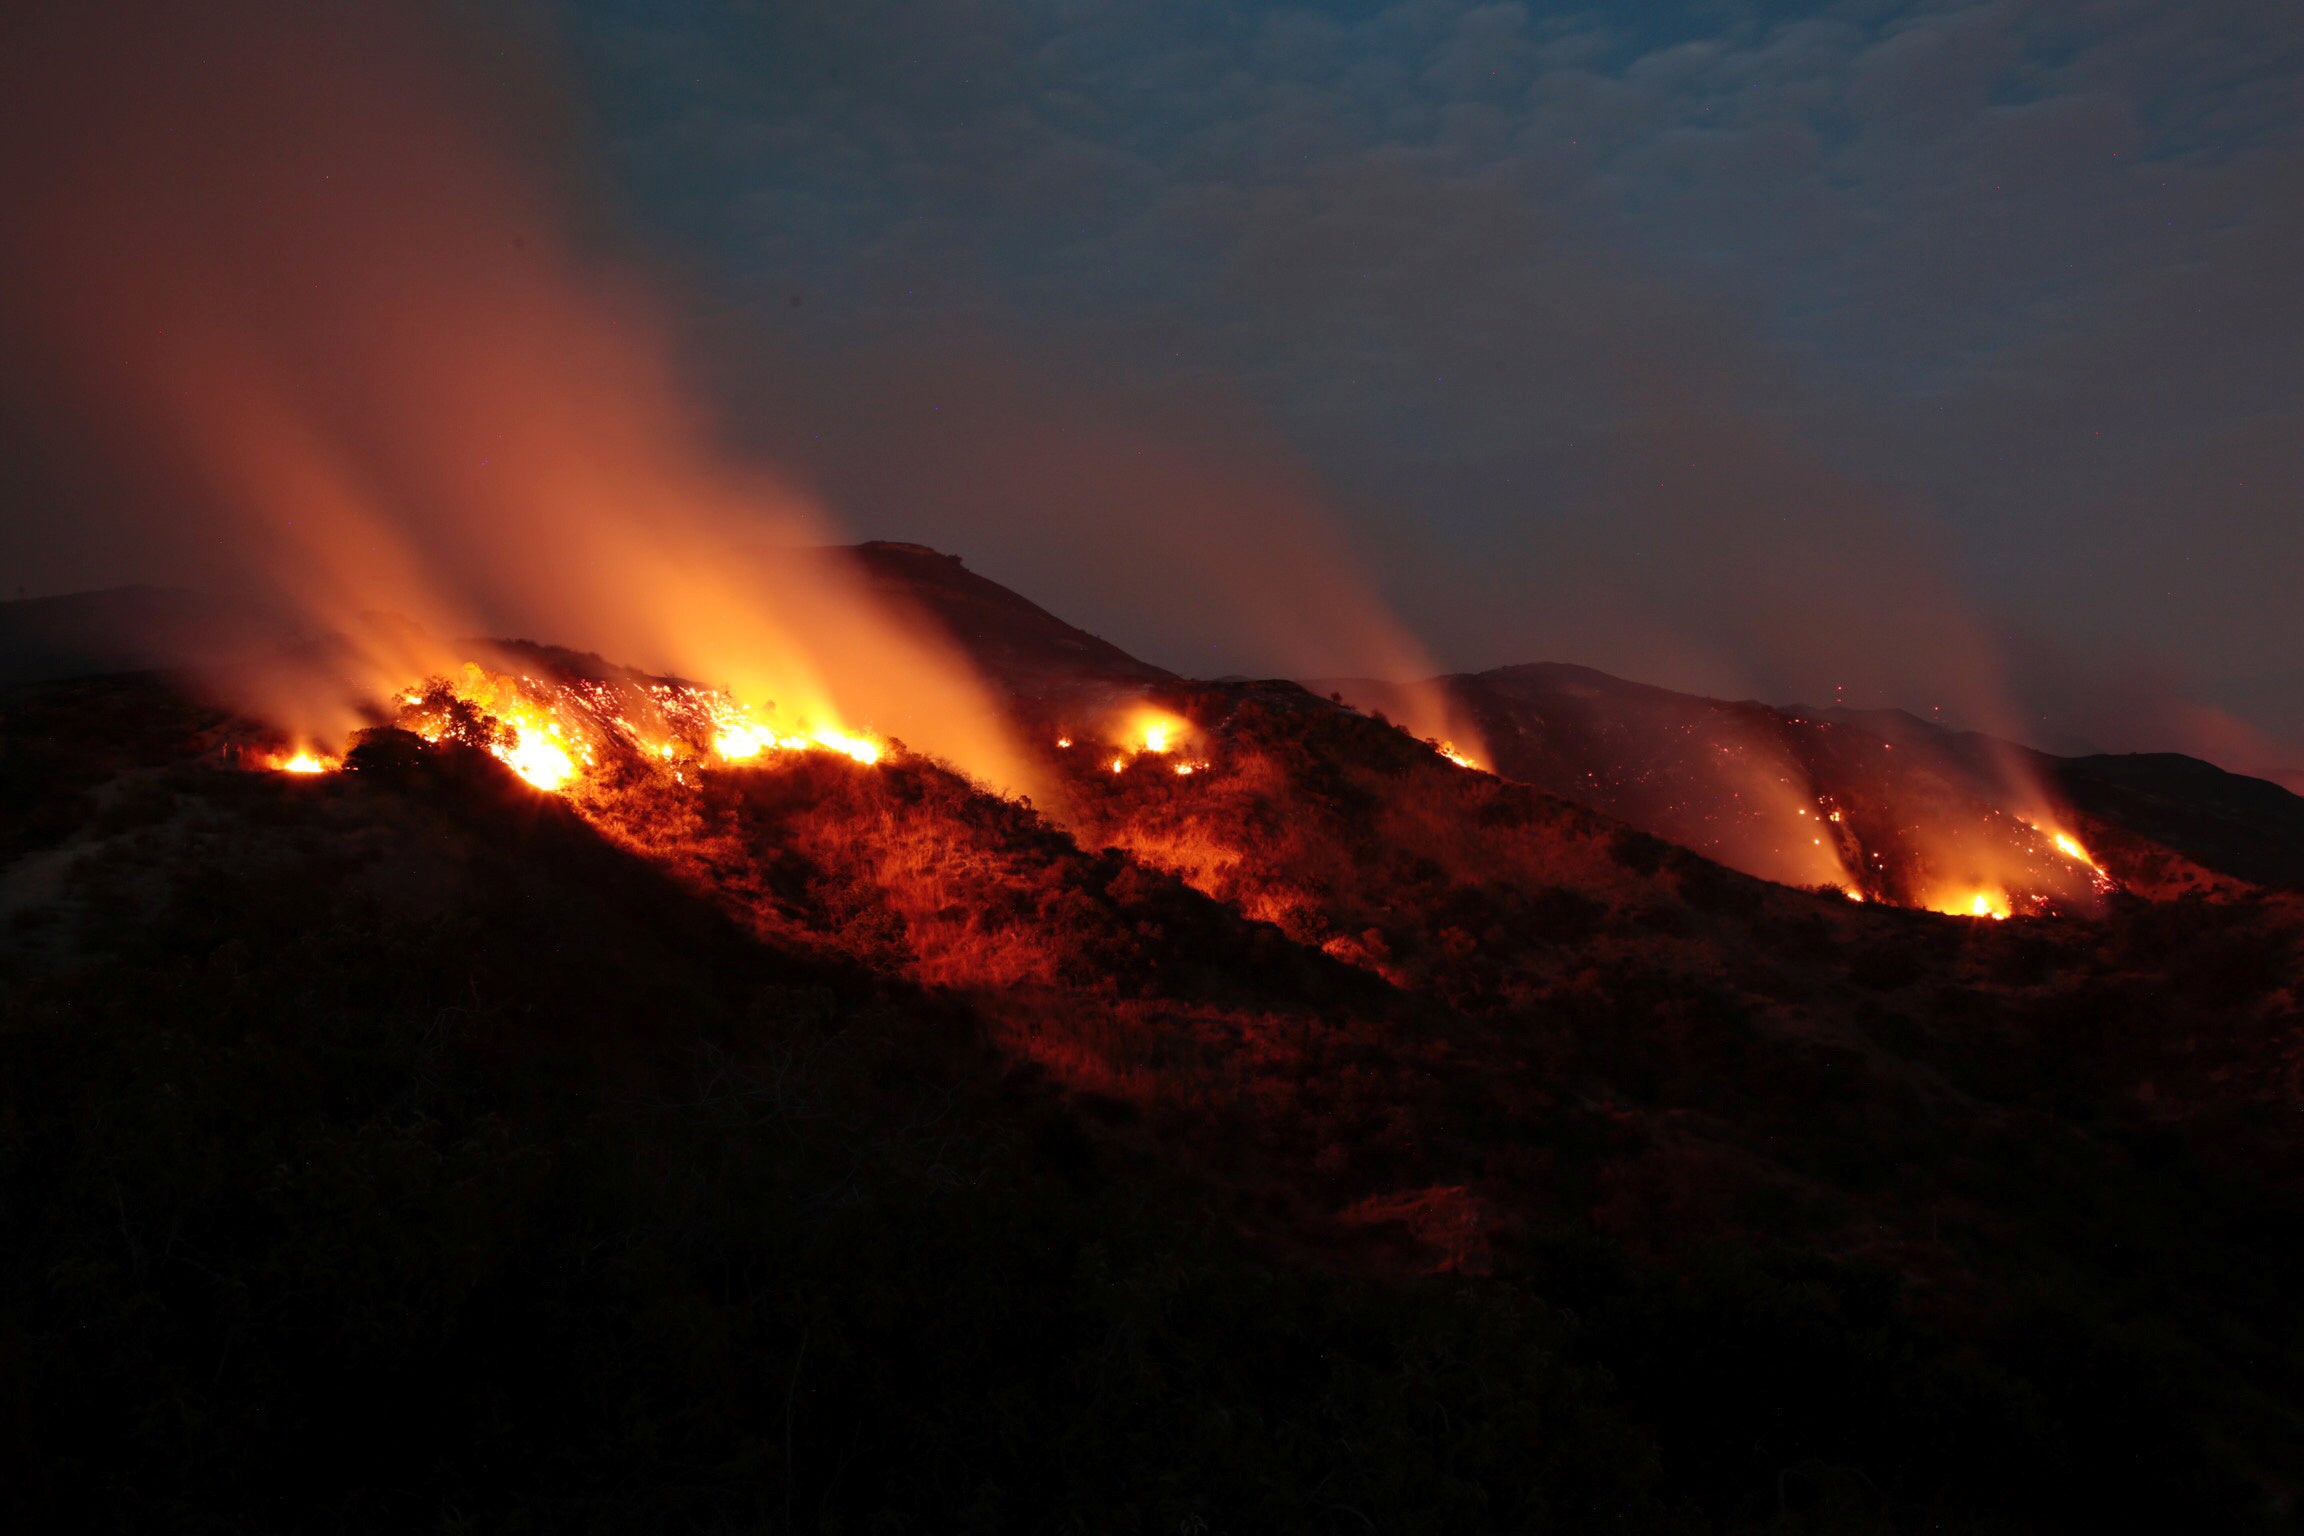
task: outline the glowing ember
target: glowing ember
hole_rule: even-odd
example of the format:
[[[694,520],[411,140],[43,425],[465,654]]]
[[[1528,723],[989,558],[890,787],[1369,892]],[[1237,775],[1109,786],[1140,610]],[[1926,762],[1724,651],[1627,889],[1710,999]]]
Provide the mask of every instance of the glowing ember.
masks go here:
[[[1068,749],[1073,745],[1072,740],[1068,737],[1062,737],[1057,740],[1056,745],[1061,749]]]
[[[1127,765],[1125,758],[1115,757],[1110,764],[1110,771],[1116,774],[1123,773]]]
[[[322,758],[307,750],[301,750],[291,756],[273,763],[277,771],[295,774],[318,774],[330,771],[336,766],[333,762]]]

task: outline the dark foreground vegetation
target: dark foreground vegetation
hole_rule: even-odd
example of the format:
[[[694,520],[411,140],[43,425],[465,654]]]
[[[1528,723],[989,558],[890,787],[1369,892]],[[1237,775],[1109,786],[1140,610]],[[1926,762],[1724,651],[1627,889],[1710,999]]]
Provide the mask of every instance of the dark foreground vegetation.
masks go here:
[[[1223,727],[1206,779],[1082,777],[1074,814],[1098,852],[922,763],[870,771],[836,760],[719,776],[701,796],[578,809],[528,791],[481,754],[380,740],[359,771],[310,782],[220,767],[228,727],[145,681],[103,681],[0,696],[0,1418],[14,1506],[45,1527],[143,1530],[1982,1531],[2294,1529],[2304,1430],[2294,917],[2284,900],[2122,906],[2098,924],[1989,925],[1862,911],[1752,883],[1539,796],[1427,763],[1389,733],[1249,690],[1175,701]]]

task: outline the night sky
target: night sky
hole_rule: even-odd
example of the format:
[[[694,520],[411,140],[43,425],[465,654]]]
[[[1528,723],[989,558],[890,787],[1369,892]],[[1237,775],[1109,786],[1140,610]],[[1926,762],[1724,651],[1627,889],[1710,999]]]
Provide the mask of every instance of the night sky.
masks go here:
[[[2061,747],[2186,748],[2259,773],[2304,768],[2304,602],[2304,10],[2292,2],[1630,5],[917,3],[563,4],[496,35],[523,87],[507,117],[550,118],[552,174],[600,247],[644,268],[726,440],[808,484],[852,534],[929,541],[1156,661],[1198,673],[1310,669],[1351,649],[1287,642],[1319,626],[1323,597],[1287,576],[1291,548],[1341,553],[1447,669],[1554,658],[1737,697],[1932,708]],[[98,574],[83,557],[44,564],[11,545],[34,591]]]

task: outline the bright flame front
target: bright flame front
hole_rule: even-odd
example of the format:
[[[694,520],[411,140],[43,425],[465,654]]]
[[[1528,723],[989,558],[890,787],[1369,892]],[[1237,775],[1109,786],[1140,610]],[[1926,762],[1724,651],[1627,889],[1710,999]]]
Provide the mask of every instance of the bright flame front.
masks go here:
[[[495,754],[527,782],[539,789],[556,792],[566,787],[578,772],[577,760],[547,734],[531,731],[517,735],[511,743],[495,749]]]
[[[731,764],[751,762],[771,753],[834,752],[866,766],[880,763],[886,747],[870,736],[825,724],[783,730],[721,690],[665,681],[579,679],[559,681],[495,672],[467,662],[454,679],[435,678],[395,695],[392,723],[434,744],[452,742],[487,750],[535,789],[564,793],[614,759],[662,766],[708,758]],[[269,765],[280,771],[304,774],[332,771],[340,762],[304,749]]]

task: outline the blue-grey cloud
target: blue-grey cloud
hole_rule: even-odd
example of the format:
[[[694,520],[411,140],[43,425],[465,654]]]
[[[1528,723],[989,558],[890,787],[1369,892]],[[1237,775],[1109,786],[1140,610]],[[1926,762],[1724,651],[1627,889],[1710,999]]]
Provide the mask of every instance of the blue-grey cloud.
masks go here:
[[[944,540],[1178,665],[1192,663],[1211,615],[1160,600],[1180,573],[1094,572],[1095,540],[1048,536],[1056,501],[1031,495],[1030,431],[994,411],[1140,420],[1172,456],[1206,450],[1209,485],[1243,477],[1328,506],[1414,625],[1457,665],[1559,655],[1697,684],[1813,697],[1845,682],[1903,704],[2014,694],[2024,718],[2117,745],[2181,744],[2183,710],[2215,706],[2304,741],[2304,701],[2278,657],[2304,650],[2304,610],[2283,596],[2298,563],[2297,475],[2282,454],[2304,420],[2304,298],[2291,278],[2304,234],[2304,13],[2287,0],[1854,0],[1804,6],[1749,0],[1583,6],[1429,0],[1308,6],[1053,0],[555,0],[553,16],[619,225],[689,281],[688,328],[735,436],[792,465],[882,530]],[[1083,481],[1149,515],[1118,465]],[[1231,663],[1256,664],[1247,630],[1217,637]],[[1020,507],[1003,519],[960,464]]]

